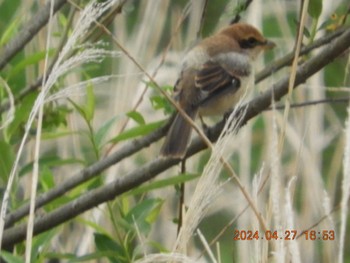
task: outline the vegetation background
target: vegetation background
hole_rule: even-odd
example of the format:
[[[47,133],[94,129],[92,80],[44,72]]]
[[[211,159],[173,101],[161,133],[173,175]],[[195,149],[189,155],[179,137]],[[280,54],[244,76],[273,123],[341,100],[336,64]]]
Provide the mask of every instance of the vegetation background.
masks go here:
[[[315,0],[305,1],[256,0],[252,1],[234,0],[149,0],[89,1],[0,0],[0,184],[2,196],[2,218],[0,222],[1,256],[5,262],[293,262],[350,262],[348,205],[350,177],[349,76],[349,50],[345,47],[327,61],[311,76],[296,69],[325,56],[336,40],[349,33],[349,3],[345,0]],[[171,115],[172,107],[163,93],[170,95],[184,54],[195,42],[237,19],[253,24],[278,45],[261,59],[255,67],[260,81],[243,102],[260,102],[285,80],[284,94],[276,93],[276,106],[268,107],[274,96],[266,97],[267,104],[248,104],[260,108],[231,134],[219,140],[212,156],[200,139],[195,140],[189,154],[200,153],[190,157],[181,166],[178,161],[157,159],[161,142],[157,142],[166,132],[166,121]],[[298,51],[298,40],[311,50],[292,62]],[[248,240],[244,233],[249,230],[260,235]],[[217,125],[211,130],[215,133],[223,127]],[[291,240],[284,240],[288,233],[292,233]],[[288,84],[297,88],[288,92]],[[207,121],[214,125],[218,118]],[[33,203],[37,197],[35,214]]]

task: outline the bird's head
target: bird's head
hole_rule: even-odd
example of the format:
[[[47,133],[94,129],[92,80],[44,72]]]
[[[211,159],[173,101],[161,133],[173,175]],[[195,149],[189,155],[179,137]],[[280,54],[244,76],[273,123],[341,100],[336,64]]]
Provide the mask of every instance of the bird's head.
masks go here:
[[[254,60],[262,51],[271,49],[275,47],[275,43],[267,39],[254,27],[248,24],[242,23],[237,23],[227,27],[222,30],[219,34],[223,34],[235,40],[238,44],[241,51],[249,55]]]

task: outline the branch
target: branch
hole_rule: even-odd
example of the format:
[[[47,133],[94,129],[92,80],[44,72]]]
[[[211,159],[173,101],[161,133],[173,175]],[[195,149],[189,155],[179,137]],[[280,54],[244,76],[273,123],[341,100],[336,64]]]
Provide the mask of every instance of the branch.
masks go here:
[[[48,4],[43,7],[27,22],[25,27],[18,33],[16,37],[9,42],[5,47],[5,49],[1,52],[0,57],[0,70],[2,70],[7,64],[17,53],[21,51],[26,44],[30,42],[33,37],[39,32],[41,28],[45,26],[49,19],[50,15],[50,1]],[[61,9],[66,2],[66,0],[55,0],[54,3],[53,12],[56,13],[60,9]]]
[[[66,42],[70,28],[71,23],[73,22],[73,18],[74,14],[77,9],[75,6],[71,6],[71,10],[68,18],[68,22],[64,31],[63,36],[56,50],[56,54],[51,60],[50,66],[49,66],[46,74],[48,75],[50,74],[55,63],[61,50]],[[19,93],[15,98],[15,102],[16,104],[29,94],[39,89],[43,81],[43,75],[40,75],[35,81],[24,88]],[[107,24],[111,22],[113,17],[110,17],[116,15],[120,13],[125,2],[121,2],[112,9],[111,12],[101,19],[101,23],[105,23]],[[9,101],[6,101],[0,105],[0,114],[9,108],[10,104]],[[91,35],[97,30],[94,27],[89,34],[80,42],[84,43],[88,41],[87,40],[91,38]],[[72,55],[76,52],[72,52],[71,55]]]
[[[143,137],[139,139],[135,139],[125,144],[121,149],[116,152],[97,162],[73,175],[67,180],[62,183],[58,186],[37,197],[35,207],[37,209],[41,207],[55,199],[62,196],[65,193],[84,182],[85,182],[97,176],[102,172],[113,165],[119,162],[125,158],[131,155],[148,146],[163,137],[167,131],[172,121],[169,121],[166,125],[152,133]],[[7,215],[5,221],[5,229],[12,225],[17,221],[24,217],[28,214],[29,210],[29,203],[19,208],[15,211]]]
[[[131,172],[102,187],[93,190],[85,194],[57,209],[37,219],[34,226],[34,233],[38,234],[57,226],[98,205],[110,200],[130,190],[151,179],[172,166],[178,164],[181,160],[171,159],[159,159],[159,158]],[[350,45],[350,28],[336,40],[325,48],[323,52],[309,60],[299,67],[296,73],[295,87],[304,82],[311,76],[331,62],[345,51]],[[243,126],[246,122],[259,114],[270,106],[273,97],[276,102],[288,93],[288,88],[289,76],[286,76],[275,84],[272,88],[249,102],[241,126]],[[8,246],[20,242],[25,239],[26,227],[26,223],[8,229],[4,232],[3,245]],[[206,144],[201,139],[197,137],[192,143],[186,155],[191,156],[206,148]],[[214,142],[218,137],[224,124],[224,120],[211,129],[210,138]],[[94,164],[93,166],[84,170],[92,172],[92,167],[94,166],[101,165],[106,168],[114,164],[111,156]]]
[[[327,104],[336,103],[336,104],[340,103],[344,103],[348,104],[350,101],[350,97],[345,97],[343,98],[330,98],[318,100],[305,101],[305,102],[298,103],[294,103],[289,106],[292,108],[303,108],[307,106],[312,106],[322,104]],[[285,109],[285,106],[283,105],[279,105],[274,107],[275,109],[280,110]],[[269,108],[265,110],[272,110],[272,108],[270,106]]]
[[[230,24],[233,24],[239,22],[241,18],[240,13],[246,11],[249,6],[252,2],[254,0],[247,0],[243,3],[239,3],[239,6],[236,8],[238,9],[236,14],[234,18],[230,21]]]
[[[273,73],[285,67],[290,65],[294,59],[295,53],[296,52],[292,51],[291,52],[284,56],[284,57],[274,61],[274,62],[267,66],[260,72],[256,75],[255,79],[255,83],[257,83],[263,80],[269,76]],[[315,49],[329,43],[338,37],[345,32],[345,28],[341,28],[337,30],[320,38],[309,45],[302,48],[300,52],[300,56],[306,55]]]

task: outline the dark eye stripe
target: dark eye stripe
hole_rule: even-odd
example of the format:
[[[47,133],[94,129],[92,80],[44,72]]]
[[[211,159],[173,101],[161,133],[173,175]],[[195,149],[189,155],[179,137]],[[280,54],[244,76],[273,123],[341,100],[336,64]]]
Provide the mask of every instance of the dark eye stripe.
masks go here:
[[[250,37],[246,39],[244,39],[240,41],[239,42],[240,47],[245,49],[252,48],[256,47],[257,46],[265,44],[259,41],[255,38],[254,37]]]

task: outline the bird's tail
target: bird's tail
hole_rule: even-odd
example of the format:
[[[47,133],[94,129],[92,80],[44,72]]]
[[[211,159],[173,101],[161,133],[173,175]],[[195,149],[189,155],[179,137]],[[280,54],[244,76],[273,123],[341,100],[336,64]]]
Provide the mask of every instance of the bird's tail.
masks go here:
[[[160,152],[160,156],[164,157],[177,158],[182,158],[185,156],[187,147],[191,136],[192,127],[184,117],[178,112],[169,130],[164,143],[162,147]],[[186,111],[187,115],[193,120],[196,118],[197,111],[191,110],[190,111]]]

